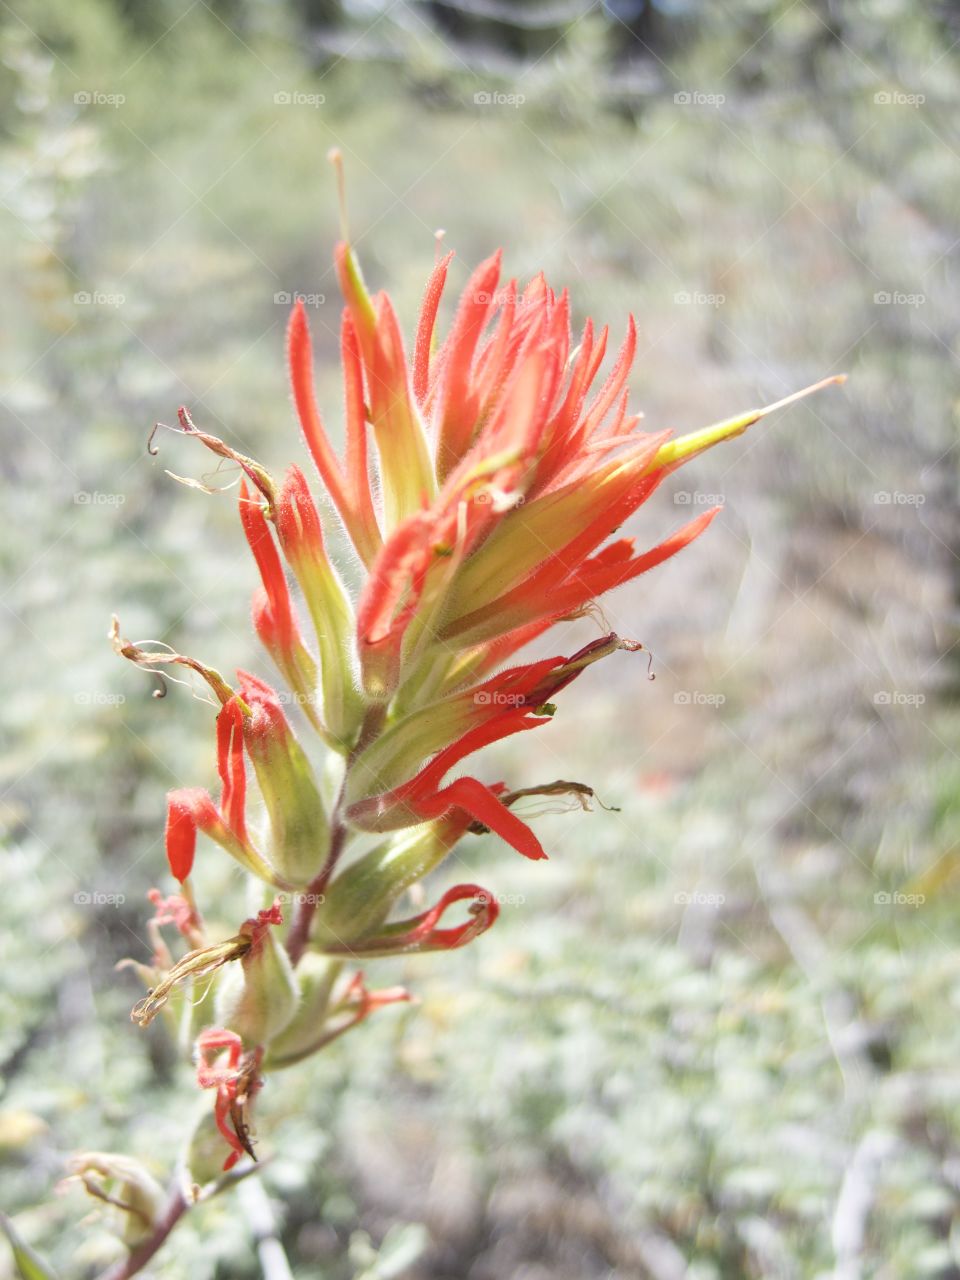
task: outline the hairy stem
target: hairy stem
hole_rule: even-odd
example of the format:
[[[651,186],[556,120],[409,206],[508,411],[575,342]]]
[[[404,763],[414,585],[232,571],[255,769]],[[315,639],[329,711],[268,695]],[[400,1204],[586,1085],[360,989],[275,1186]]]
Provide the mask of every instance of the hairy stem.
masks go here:
[[[345,847],[348,831],[342,812],[344,795],[351,765],[380,733],[386,716],[386,707],[382,704],[372,704],[367,711],[356,743],[349,756],[343,781],[333,809],[329,850],[323,867],[302,896],[286,942],[287,951],[292,964],[296,967],[305,951],[313,918]]]
[[[302,957],[306,947],[313,918],[318,904],[334,871],[346,841],[347,829],[342,821],[335,819],[331,831],[331,837],[328,855],[323,867],[301,896],[286,942],[286,948],[291,962],[295,967]]]
[[[102,1276],[102,1280],[128,1280],[139,1272],[158,1252],[178,1223],[190,1207],[183,1195],[180,1187],[176,1186],[173,1191],[166,1210],[155,1226],[152,1235],[130,1252],[125,1260],[118,1263]]]

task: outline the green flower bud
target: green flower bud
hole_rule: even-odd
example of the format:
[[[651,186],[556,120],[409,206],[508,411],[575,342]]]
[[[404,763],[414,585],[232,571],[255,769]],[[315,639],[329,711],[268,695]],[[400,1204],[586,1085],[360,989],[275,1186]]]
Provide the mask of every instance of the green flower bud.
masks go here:
[[[271,829],[270,862],[285,882],[293,886],[306,886],[318,873],[326,857],[329,843],[329,825],[325,808],[310,765],[283,712],[277,695],[267,684],[244,672],[238,672],[242,694],[251,711],[244,718],[244,742],[254,767],[269,817]]]
[[[283,922],[278,906],[274,906],[271,910],[260,912],[258,918],[244,926],[250,932],[251,944],[239,963],[225,969],[216,995],[214,1007],[216,1024],[236,1032],[247,1046],[265,1045],[283,1030],[294,1016],[299,1000],[298,982],[285,950],[278,942],[269,926]]]

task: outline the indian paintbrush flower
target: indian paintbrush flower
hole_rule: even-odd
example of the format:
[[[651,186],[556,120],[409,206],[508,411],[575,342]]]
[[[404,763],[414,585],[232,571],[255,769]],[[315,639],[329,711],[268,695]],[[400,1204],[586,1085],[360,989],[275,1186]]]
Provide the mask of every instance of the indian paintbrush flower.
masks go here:
[[[524,287],[503,278],[499,252],[470,275],[446,338],[437,341],[437,319],[452,255],[440,259],[428,281],[409,359],[391,300],[366,288],[353,248],[344,239],[334,256],[344,301],[340,341],[345,390],[345,456],[337,457],[316,401],[309,325],[300,301],[290,317],[287,350],[295,411],[328,501],[318,506],[302,471],[293,465],[278,484],[259,463],[196,427],[186,409],[179,412],[180,429],[240,468],[239,516],[261,580],[252,608],[255,628],[289,692],[281,694],[258,676],[238,671],[235,686],[198,660],[112,637],[118,652],[150,670],[177,663],[198,672],[215,696],[219,804],[201,787],[178,787],[168,797],[167,856],[183,894],[157,899],[158,923],[175,923],[191,949],[177,961],[160,941],[148,976],[152,989],[133,1012],[146,1025],[182,983],[215,982],[214,1021],[196,1038],[197,1083],[215,1092],[214,1118],[227,1150],[225,1169],[251,1154],[250,1107],[266,1069],[289,1065],[323,1048],[384,1005],[409,999],[402,987],[370,992],[361,973],[342,973],[351,960],[459,948],[483,934],[498,918],[497,899],[475,883],[451,886],[428,909],[402,914],[401,899],[469,834],[491,831],[528,859],[543,860],[547,851],[513,806],[525,796],[568,794],[584,802],[593,791],[583,783],[540,783],[514,788],[457,771],[465,760],[495,742],[549,723],[557,695],[592,664],[641,645],[606,633],[573,654],[518,663],[516,653],[560,621],[591,616],[595,599],[666,561],[705,531],[719,509],[705,511],[646,551],[618,532],[672,471],[707,448],[735,436],[795,396],[682,437],[644,432],[628,405],[628,383],[638,341],[633,319],[604,379],[608,333],[588,320],[574,343],[570,299],[537,276]],[[198,833],[206,835],[247,872],[261,897],[279,888],[292,908],[285,923],[277,900],[223,941],[208,942],[191,889]],[[364,577],[354,599],[327,553],[336,518],[353,546]],[[283,707],[333,752],[335,778],[314,772],[309,745]],[[252,763],[263,811],[251,810],[246,761]],[[444,923],[458,903],[465,922]],[[312,637],[300,621],[302,598]]]

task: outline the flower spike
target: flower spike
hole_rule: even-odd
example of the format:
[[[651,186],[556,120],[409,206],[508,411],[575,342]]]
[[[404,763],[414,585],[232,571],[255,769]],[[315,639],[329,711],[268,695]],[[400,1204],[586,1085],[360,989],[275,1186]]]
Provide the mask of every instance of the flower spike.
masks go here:
[[[151,962],[131,964],[148,989],[131,1014],[144,1027],[162,1010],[183,1046],[194,1045],[197,1084],[215,1095],[187,1162],[195,1183],[223,1187],[221,1172],[254,1155],[250,1114],[265,1071],[290,1066],[331,1044],[382,1007],[411,999],[404,987],[369,990],[362,972],[343,974],[344,961],[451,951],[475,941],[498,919],[498,900],[475,883],[453,885],[411,916],[400,905],[468,835],[494,835],[531,862],[549,856],[531,824],[539,812],[589,808],[594,789],[582,782],[484,781],[472,759],[487,746],[550,724],[564,689],[599,660],[644,647],[608,631],[598,600],[610,591],[661,565],[704,533],[720,509],[705,510],[648,549],[636,547],[628,523],[678,466],[803,396],[844,380],[833,376],[777,402],[679,437],[645,429],[627,394],[638,345],[634,318],[608,362],[608,331],[586,320],[577,338],[571,327],[572,299],[537,275],[525,285],[504,276],[499,250],[472,269],[445,338],[436,331],[452,255],[437,253],[409,349],[390,297],[367,290],[347,226],[342,157],[334,150],[342,224],[333,259],[343,299],[339,345],[343,373],[344,449],[335,452],[317,401],[310,330],[302,301],[289,316],[287,355],[295,413],[327,498],[316,501],[301,468],[290,465],[279,485],[258,463],[197,428],[182,409],[179,428],[240,469],[240,519],[261,579],[252,610],[256,632],[283,679],[281,689],[241,670],[234,690],[214,668],[161,646],[135,645],[110,632],[117,653],[156,675],[182,665],[205,680],[215,703],[219,803],[202,787],[179,787],[167,795],[166,857],[180,892],[152,891]],[[217,843],[250,877],[261,908],[230,938],[209,909],[200,916],[192,880],[199,831]],[[598,621],[603,632],[574,652],[523,661],[514,655],[560,621]],[[329,498],[360,560],[341,576],[326,502]],[[332,750],[317,768],[304,728]],[[314,639],[304,641],[293,592],[307,609]],[[247,761],[253,765],[257,809],[249,808]],[[282,891],[264,908],[265,884]]]

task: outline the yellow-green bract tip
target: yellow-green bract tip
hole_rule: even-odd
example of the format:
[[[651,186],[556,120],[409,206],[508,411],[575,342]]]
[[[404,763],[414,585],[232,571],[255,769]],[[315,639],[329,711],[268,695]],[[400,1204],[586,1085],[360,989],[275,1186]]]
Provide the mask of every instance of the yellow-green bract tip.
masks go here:
[[[716,444],[739,435],[756,422],[773,412],[789,405],[830,385],[842,385],[846,380],[846,374],[839,374],[825,378],[770,405],[722,421],[667,442],[658,451],[647,471],[652,472],[667,466],[675,465]]]

